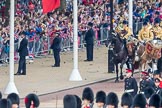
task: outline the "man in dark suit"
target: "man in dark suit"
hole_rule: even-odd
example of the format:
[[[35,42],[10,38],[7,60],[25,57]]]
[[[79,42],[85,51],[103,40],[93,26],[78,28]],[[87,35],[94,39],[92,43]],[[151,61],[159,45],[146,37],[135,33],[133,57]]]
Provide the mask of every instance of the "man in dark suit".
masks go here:
[[[16,74],[14,75],[26,75],[26,56],[28,56],[28,48],[27,50],[28,41],[25,37],[25,35],[22,31],[22,33],[20,33],[22,39],[20,43],[19,50],[18,48],[19,56],[20,56],[18,70]]]
[[[89,22],[88,25],[88,30],[85,35],[86,46],[87,58],[85,61],[93,61],[93,52],[94,38],[94,32],[92,26],[93,28],[93,23]]]
[[[55,61],[55,64],[51,67],[60,67],[60,58],[61,44],[60,46],[61,42],[61,38],[59,36],[61,35],[57,32],[53,35],[55,35],[53,41],[53,42],[50,48],[53,50],[54,57]]]

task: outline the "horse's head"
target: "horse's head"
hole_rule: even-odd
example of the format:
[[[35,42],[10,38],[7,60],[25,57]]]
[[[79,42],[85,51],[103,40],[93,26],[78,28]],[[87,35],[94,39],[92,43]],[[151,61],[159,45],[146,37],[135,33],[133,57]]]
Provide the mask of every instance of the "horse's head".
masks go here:
[[[108,38],[108,46],[110,44],[114,44],[117,39],[117,33],[114,31],[113,30]]]

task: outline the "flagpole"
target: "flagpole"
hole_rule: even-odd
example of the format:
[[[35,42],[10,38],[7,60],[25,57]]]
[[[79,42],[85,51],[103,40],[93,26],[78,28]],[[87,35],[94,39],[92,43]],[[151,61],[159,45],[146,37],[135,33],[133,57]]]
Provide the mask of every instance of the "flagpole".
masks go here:
[[[14,82],[14,0],[10,0],[10,50],[9,54],[10,52],[9,59],[10,57],[9,61],[10,71],[9,69],[10,73],[10,77],[9,82],[6,88],[4,93],[7,94],[14,93],[18,94],[18,92]]]
[[[73,35],[74,40],[73,45],[73,59],[74,57],[73,61],[74,65],[73,70],[70,76],[70,79],[68,80],[73,81],[81,81],[82,79],[79,72],[78,67],[78,18],[77,14],[78,10],[77,4],[77,0],[73,0],[73,31],[74,37]]]
[[[129,27],[132,31],[133,29],[132,30],[133,27],[133,23],[132,25],[133,21],[133,0],[129,0]]]

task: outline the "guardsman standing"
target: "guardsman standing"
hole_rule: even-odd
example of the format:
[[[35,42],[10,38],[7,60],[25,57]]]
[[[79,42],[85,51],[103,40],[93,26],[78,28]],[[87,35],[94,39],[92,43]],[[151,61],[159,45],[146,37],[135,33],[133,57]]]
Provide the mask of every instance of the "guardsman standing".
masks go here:
[[[131,108],[131,107],[133,103],[133,97],[128,93],[124,93],[122,96],[121,100],[121,104],[122,108]]]
[[[142,72],[141,73],[141,80],[139,84],[140,88],[140,93],[144,93],[144,90],[148,87],[153,87],[154,86],[154,82],[149,79],[149,73],[144,71]]]
[[[160,19],[156,19],[154,22],[154,27],[152,28],[153,30],[155,40],[156,39],[161,39],[162,41],[162,28],[160,26]]]
[[[98,108],[106,108],[106,93],[103,91],[98,91],[96,95],[96,103]]]
[[[106,108],[118,108],[119,99],[118,98],[117,94],[113,92],[111,92],[107,95],[106,100]]]
[[[125,83],[125,89],[124,87],[125,92],[130,93],[132,96],[133,97],[137,94],[138,88],[136,79],[132,76],[132,70],[128,69],[126,71],[126,77],[124,81]]]
[[[148,30],[147,23],[148,22],[143,22],[143,26],[141,30],[139,32],[138,36],[138,40],[142,42],[153,40],[154,36],[153,38],[153,33],[149,28]]]
[[[84,89],[82,95],[82,99],[83,103],[82,108],[93,108],[94,94],[91,88],[87,87],[85,88]]]

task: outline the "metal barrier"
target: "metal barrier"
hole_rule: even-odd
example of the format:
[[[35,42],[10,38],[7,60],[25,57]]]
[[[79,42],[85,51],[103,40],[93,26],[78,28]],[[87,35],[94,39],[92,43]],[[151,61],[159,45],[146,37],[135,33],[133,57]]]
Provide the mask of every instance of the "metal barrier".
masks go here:
[[[48,36],[42,36],[40,39],[40,36],[35,36],[34,40],[30,41],[32,40],[28,39],[28,43],[29,57],[27,58],[32,59],[34,59],[34,57],[38,57],[45,56],[49,54],[51,54],[50,51],[50,45],[53,39],[54,38],[52,38]],[[109,31],[107,27],[105,28],[101,27],[97,30],[95,30],[95,39],[94,46],[97,47],[101,45],[104,45],[107,40],[107,39],[109,36]],[[67,36],[69,37],[62,37],[62,40],[61,45],[62,51],[68,51],[73,49],[73,40],[72,36]],[[4,50],[4,46],[2,45],[0,45],[0,63],[8,63],[9,61],[9,51],[7,54]],[[79,36],[78,37],[78,48],[80,49],[84,48],[85,44],[84,35],[85,37],[85,32],[81,32],[80,30],[81,35]],[[137,34],[142,27],[142,22],[137,22],[139,23],[135,23],[133,29],[134,33]],[[17,50],[18,50],[19,42],[18,42],[14,44],[15,48],[15,56],[14,58],[16,63],[18,61],[19,57]]]

